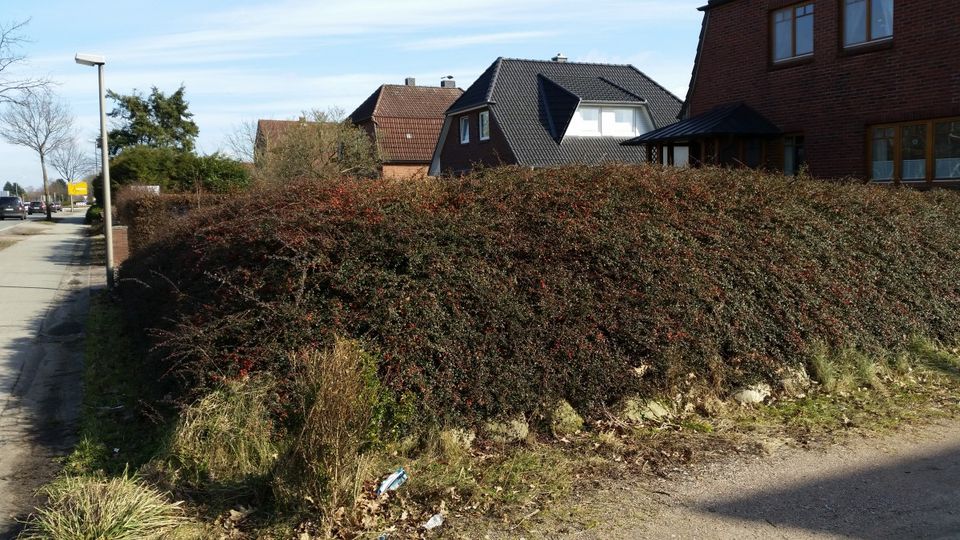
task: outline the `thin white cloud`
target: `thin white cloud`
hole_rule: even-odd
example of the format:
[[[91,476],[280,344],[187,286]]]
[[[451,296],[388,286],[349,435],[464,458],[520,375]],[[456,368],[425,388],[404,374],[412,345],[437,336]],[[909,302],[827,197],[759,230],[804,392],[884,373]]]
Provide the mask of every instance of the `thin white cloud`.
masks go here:
[[[450,49],[478,45],[522,42],[557,35],[553,32],[531,31],[524,32],[507,32],[487,34],[480,34],[461,36],[453,36],[423,39],[406,44],[402,47],[408,50],[431,50]]]

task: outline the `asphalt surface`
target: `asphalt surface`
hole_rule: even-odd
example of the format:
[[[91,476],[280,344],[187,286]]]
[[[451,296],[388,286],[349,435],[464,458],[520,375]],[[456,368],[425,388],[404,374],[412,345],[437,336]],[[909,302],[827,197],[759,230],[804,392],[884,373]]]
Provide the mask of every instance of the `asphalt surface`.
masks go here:
[[[34,504],[33,491],[57,471],[55,459],[69,451],[75,441],[75,430],[82,393],[83,331],[91,290],[103,286],[104,277],[101,269],[87,266],[88,242],[82,212],[56,214],[57,223],[44,223],[42,216],[32,216],[26,221],[0,221],[0,238],[14,240],[13,244],[0,250],[0,538],[12,538],[18,531],[16,518],[22,519]]]

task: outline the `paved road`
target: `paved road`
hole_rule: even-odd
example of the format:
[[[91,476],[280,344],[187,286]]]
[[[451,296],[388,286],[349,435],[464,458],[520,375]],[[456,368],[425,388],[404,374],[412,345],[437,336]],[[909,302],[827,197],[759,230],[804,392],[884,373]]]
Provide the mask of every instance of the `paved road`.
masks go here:
[[[38,215],[25,222],[0,222],[0,238],[18,239],[15,244],[0,250],[0,539],[15,533],[13,517],[30,510],[32,492],[55,471],[54,458],[68,451],[71,446],[81,396],[82,350],[82,331],[91,288],[102,286],[103,276],[86,265],[87,240],[81,214],[59,214],[57,224],[44,223]]]

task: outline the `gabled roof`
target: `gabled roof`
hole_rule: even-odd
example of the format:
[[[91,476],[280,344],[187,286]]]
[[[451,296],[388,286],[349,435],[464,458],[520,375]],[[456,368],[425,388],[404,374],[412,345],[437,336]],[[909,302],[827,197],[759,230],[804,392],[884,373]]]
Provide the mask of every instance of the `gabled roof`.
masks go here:
[[[375,126],[375,138],[384,162],[429,162],[442,127],[445,110],[463,93],[462,89],[406,85],[382,85],[361,104],[349,117],[354,124],[359,124],[372,120]]]
[[[640,145],[646,143],[680,141],[698,137],[727,135],[758,136],[771,136],[781,134],[780,130],[771,122],[759,113],[744,103],[735,103],[717,107],[705,113],[660,128],[624,142],[626,146]]]
[[[631,65],[544,61],[498,58],[446,112],[451,115],[481,106],[489,107],[519,164],[534,166],[546,166],[567,163],[585,163],[609,160],[636,161],[643,158],[638,150],[621,146],[622,138],[598,137],[564,137],[566,129],[580,102],[646,104],[656,127],[674,122],[682,101]]]

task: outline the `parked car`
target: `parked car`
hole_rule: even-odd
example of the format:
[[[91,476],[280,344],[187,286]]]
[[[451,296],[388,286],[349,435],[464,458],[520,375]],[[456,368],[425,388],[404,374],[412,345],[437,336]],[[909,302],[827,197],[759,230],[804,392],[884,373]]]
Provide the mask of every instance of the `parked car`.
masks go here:
[[[7,217],[18,218],[22,220],[26,219],[27,212],[26,207],[20,197],[12,196],[7,196],[3,197],[0,197],[0,220],[6,219]]]
[[[28,214],[32,215],[35,213],[46,213],[46,207],[43,201],[33,201],[29,203]]]

